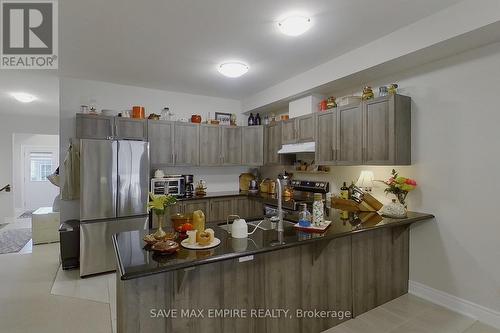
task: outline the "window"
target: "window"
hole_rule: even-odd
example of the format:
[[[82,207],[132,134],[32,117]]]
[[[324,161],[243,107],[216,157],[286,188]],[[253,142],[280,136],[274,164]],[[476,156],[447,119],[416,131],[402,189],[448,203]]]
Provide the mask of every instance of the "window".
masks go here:
[[[31,181],[47,181],[47,176],[53,173],[53,152],[30,152],[30,177]]]

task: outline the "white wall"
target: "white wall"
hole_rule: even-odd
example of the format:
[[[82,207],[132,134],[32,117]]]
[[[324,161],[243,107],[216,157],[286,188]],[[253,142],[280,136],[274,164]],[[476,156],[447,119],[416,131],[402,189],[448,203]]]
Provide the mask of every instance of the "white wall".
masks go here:
[[[43,116],[2,114],[2,120],[0,123],[0,156],[3,156],[0,160],[0,185],[3,186],[8,183],[13,184],[11,193],[0,192],[0,223],[5,219],[11,219],[15,216],[14,207],[14,197],[20,192],[20,187],[14,186],[13,159],[13,152],[14,148],[13,141],[13,133],[20,133],[51,134],[57,135],[59,122],[57,117],[49,117]]]
[[[134,105],[143,105],[146,109],[146,113],[160,113],[164,106],[168,106],[176,115],[176,119],[185,118],[189,119],[192,114],[201,114],[205,120],[210,111],[212,118],[215,112],[233,113],[237,114],[238,125],[246,123],[246,117],[240,115],[241,111],[241,102],[233,100],[143,88],[96,81],[81,80],[68,78],[60,78],[60,116],[61,120],[60,129],[61,134],[60,138],[61,160],[64,158],[70,137],[74,136],[75,130],[75,115],[80,109],[80,105],[84,104],[95,103],[98,110],[107,109],[121,111],[130,109]],[[240,173],[244,172],[249,168],[241,167],[220,167],[218,168],[170,168],[166,171],[171,173],[190,174],[195,174],[197,179],[204,178],[207,182],[209,191],[232,190],[238,190],[238,177]],[[78,202],[61,202],[61,219],[78,218]]]
[[[500,141],[500,109],[498,101],[500,82],[500,42],[461,54],[369,83],[373,87],[397,81],[402,88],[401,93],[412,96],[412,166],[396,168],[403,174],[416,179],[420,186],[408,196],[410,209],[434,214],[436,219],[415,225],[411,230],[410,279],[496,311],[500,311],[500,221],[497,215],[499,180],[497,174],[500,163],[499,145]],[[340,186],[342,181],[355,180],[362,169],[373,170],[377,179],[385,179],[393,167],[333,167],[329,177],[315,176],[319,179],[329,179],[333,186]],[[360,82],[356,88],[332,94],[338,96],[358,91],[365,82]],[[377,187],[374,194],[385,201],[389,199],[382,193],[383,187]],[[268,174],[274,174],[278,170],[268,170]]]
[[[13,133],[13,151],[12,155],[13,169],[13,188],[15,188],[14,195],[14,207],[16,214],[23,209],[22,194],[23,178],[22,147],[25,146],[48,147],[59,147],[59,135],[30,134],[20,133]],[[54,186],[51,183],[50,186]]]

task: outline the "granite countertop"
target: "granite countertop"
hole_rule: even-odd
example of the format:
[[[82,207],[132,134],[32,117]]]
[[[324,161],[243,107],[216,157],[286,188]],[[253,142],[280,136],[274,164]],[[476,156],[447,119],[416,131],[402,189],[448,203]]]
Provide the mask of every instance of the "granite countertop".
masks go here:
[[[259,229],[247,239],[234,239],[223,229],[219,225],[211,226],[215,232],[215,236],[221,240],[221,244],[215,248],[204,250],[189,250],[182,247],[176,254],[168,255],[158,255],[145,249],[143,239],[144,235],[153,232],[149,230],[140,230],[124,232],[113,235],[113,241],[118,263],[118,272],[122,280],[132,279],[160,273],[167,272],[209,263],[224,260],[273,251],[312,242],[337,238],[381,228],[405,225],[424,220],[433,219],[433,215],[424,213],[408,212],[408,218],[402,219],[384,218],[375,213],[364,213],[350,214],[348,219],[341,219],[340,211],[333,209],[327,209],[326,219],[331,220],[332,224],[323,234],[304,233],[292,227],[286,228],[283,236],[284,244],[272,246],[272,242],[278,239],[278,233],[274,230],[263,230]],[[254,227],[250,226],[248,230],[252,231]]]
[[[242,192],[235,190],[237,191],[227,191],[211,192],[207,192],[207,194],[203,196],[196,196],[183,198],[179,198],[178,201],[198,200],[215,198],[224,197],[245,196],[246,196],[250,195],[246,192]]]

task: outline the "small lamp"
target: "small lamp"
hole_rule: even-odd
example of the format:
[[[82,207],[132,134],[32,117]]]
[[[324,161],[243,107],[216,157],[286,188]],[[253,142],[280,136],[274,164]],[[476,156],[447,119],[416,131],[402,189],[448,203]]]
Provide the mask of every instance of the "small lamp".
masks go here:
[[[356,184],[356,186],[357,186],[368,192],[371,192],[373,185],[374,175],[373,171],[363,170],[361,172]]]

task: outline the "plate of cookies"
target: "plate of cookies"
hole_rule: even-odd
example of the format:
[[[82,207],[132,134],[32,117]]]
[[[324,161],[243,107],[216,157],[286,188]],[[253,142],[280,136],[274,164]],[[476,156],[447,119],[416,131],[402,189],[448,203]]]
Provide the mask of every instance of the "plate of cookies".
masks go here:
[[[185,248],[195,250],[200,250],[212,248],[217,246],[221,243],[220,239],[214,237],[214,231],[210,228],[200,233],[195,230],[189,231],[187,232],[188,238],[184,239],[180,244]]]

